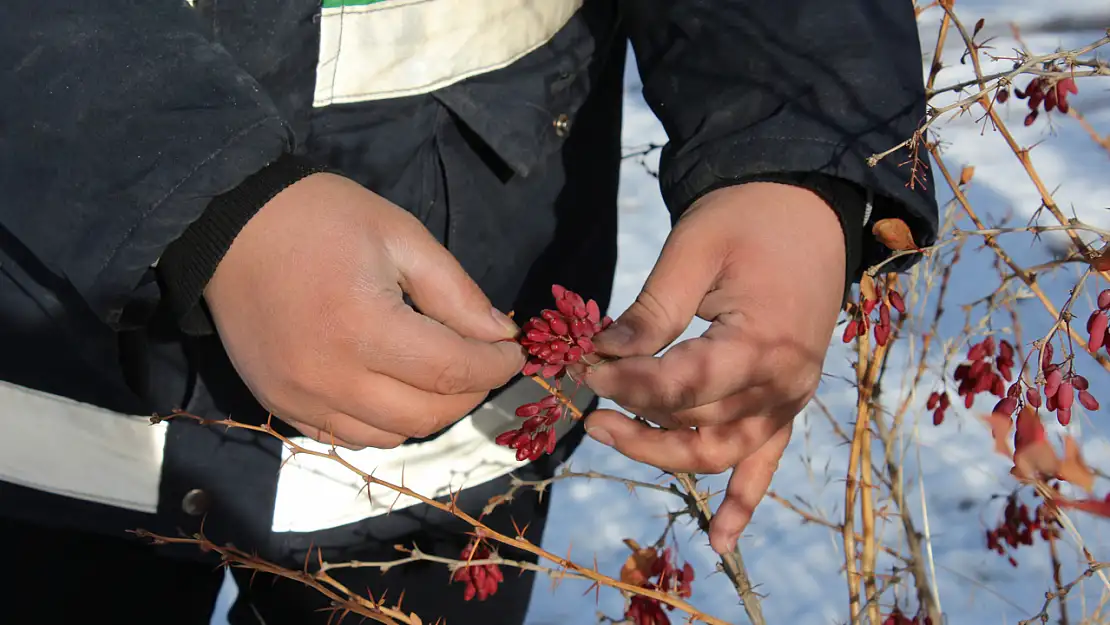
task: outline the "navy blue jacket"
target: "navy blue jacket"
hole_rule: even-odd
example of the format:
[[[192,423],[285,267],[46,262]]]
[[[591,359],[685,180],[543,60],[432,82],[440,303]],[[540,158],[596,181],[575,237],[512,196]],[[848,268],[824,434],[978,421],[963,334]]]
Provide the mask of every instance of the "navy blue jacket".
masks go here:
[[[893,215],[908,221],[921,245],[934,240],[938,217],[927,159],[914,185],[904,151],[869,168],[866,158],[908,138],[924,117],[924,92],[915,16],[910,1],[873,0],[588,0],[550,40],[509,65],[412,96],[312,106],[320,45],[320,0],[223,0],[216,2],[38,0],[0,5],[0,379],[130,414],[164,413],[175,407],[248,420],[265,418],[231,368],[217,338],[197,318],[200,288],[242,222],[279,189],[318,167],[340,172],[417,215],[459,260],[499,308],[529,316],[548,303],[549,285],[558,282],[607,304],[616,260],[616,214],[624,60],[631,41],[648,103],[668,133],[658,176],[664,201],[675,220],[696,198],[717,187],[755,180],[781,180],[813,188],[841,215],[850,257],[850,280],[886,253],[863,225],[862,197],[874,193],[872,220]],[[186,491],[203,486],[230,513],[211,516],[206,529],[215,539],[265,547],[278,460],[274,440],[174,423],[167,439],[159,514],[137,518],[107,506],[62,502],[21,487],[0,484],[0,513],[65,523],[79,513],[82,526],[117,531],[120,525],[173,531],[196,524],[179,506]]]

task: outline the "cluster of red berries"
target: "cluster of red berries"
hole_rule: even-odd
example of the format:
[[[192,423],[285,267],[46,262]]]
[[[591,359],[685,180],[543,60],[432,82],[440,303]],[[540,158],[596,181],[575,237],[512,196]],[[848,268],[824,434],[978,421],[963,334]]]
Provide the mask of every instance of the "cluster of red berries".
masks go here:
[[[1086,327],[1089,335],[1088,348],[1091,353],[1097,353],[1099,349],[1105,347],[1110,355],[1110,328],[1108,328],[1108,313],[1110,313],[1110,289],[1101,291],[1097,298],[1098,309],[1094,311],[1088,319]]]
[[[1069,367],[1067,374],[1062,371],[1062,363],[1053,363],[1054,350],[1051,343],[1047,343],[1043,346],[1041,363],[1046,410],[1056,412],[1058,422],[1063,426],[1067,426],[1071,419],[1072,407],[1076,398],[1086,410],[1095,411],[1099,409],[1099,403],[1089,391],[1089,381],[1083,376],[1077,374]],[[1039,393],[1032,398],[1027,395],[1027,399],[1034,408],[1039,408],[1041,403]]]
[[[891,613],[883,620],[882,625],[932,625],[932,619],[927,615],[920,614],[911,619],[903,613],[899,607],[895,606]]]
[[[564,416],[566,409],[555,395],[550,395],[541,401],[525,404],[515,410],[516,416],[526,419],[518,429],[509,430],[497,436],[494,441],[499,445],[506,446],[516,450],[516,457],[518,461],[526,459],[534,461],[543,455],[553,453],[557,439],[553,426]]]
[[[651,565],[647,580],[640,586],[666,593],[673,593],[682,598],[689,598],[692,593],[692,582],[694,578],[694,571],[690,563],[685,563],[681,569],[677,568],[671,560],[671,549],[666,547]],[[670,620],[666,613],[662,604],[657,600],[639,595],[633,595],[623,618],[637,625],[670,625]],[[667,605],[666,610],[673,610],[672,606]]]
[[[944,420],[946,411],[950,406],[950,402],[948,394],[943,391],[934,391],[929,395],[926,405],[927,409],[933,411],[933,425],[940,425]]]
[[[994,407],[996,412],[1007,407],[1010,403],[1005,383],[1012,380],[1014,376],[1013,372],[1015,351],[1011,343],[1004,339],[996,343],[994,336],[988,336],[980,342],[970,346],[966,356],[967,361],[957,366],[953,375],[954,380],[959,383],[957,394],[964,398],[964,406],[970,409],[979,393],[990,393],[1004,400]],[[936,391],[930,394],[926,404],[927,408],[933,411],[933,425],[941,425],[951,401],[945,391]],[[1010,387],[1009,394],[1020,391],[1020,385],[1016,384]],[[1007,414],[1013,414],[1017,407],[1016,398]]]
[[[482,601],[495,594],[504,578],[499,566],[495,564],[486,564],[472,565],[468,564],[457,569],[452,576],[452,580],[465,583],[464,600],[469,601],[475,597]],[[492,554],[489,548],[476,539],[472,539],[463,550],[460,557],[461,561],[468,563],[474,560],[485,560],[490,558]]]
[[[896,290],[888,289],[885,298],[877,292],[872,282],[866,288],[861,281],[861,306],[853,308],[851,312],[852,316],[845,328],[842,338],[844,343],[848,343],[857,337],[865,335],[873,325],[875,343],[881,346],[886,344],[892,332],[891,319],[891,307],[897,310],[900,315],[905,314],[905,304],[903,298]],[[873,321],[870,316],[877,307],[879,315],[878,321]]]
[[[601,316],[598,304],[592,299],[587,301],[577,294],[559,285],[552,285],[552,293],[556,301],[556,310],[543,310],[540,317],[534,317],[524,324],[519,342],[527,350],[529,357],[522,374],[529,376],[538,374],[545,378],[560,378],[565,372],[565,366],[581,361],[583,356],[595,352],[591,338],[612,324],[612,318]]]
[[[1059,538],[1059,522],[1043,502],[1031,511],[1028,505],[1019,501],[1016,492],[1009,495],[999,525],[986,531],[987,548],[1007,558],[1012,567],[1018,567],[1018,563],[1011,552],[1023,546],[1032,546],[1037,535],[1046,541]],[[1051,487],[1056,490],[1056,484]]]
[[[1024,90],[1015,88],[1014,95],[1019,99],[1027,99],[1030,112],[1024,120],[1024,126],[1030,126],[1035,122],[1041,108],[1047,113],[1055,109],[1063,114],[1067,114],[1070,108],[1067,98],[1069,94],[1078,94],[1078,88],[1073,78],[1069,77],[1054,81],[1047,77],[1035,77],[1029,82]],[[1007,101],[1009,96],[1009,91],[1005,89],[999,89],[996,98],[998,102],[1003,103]]]
[[[540,317],[534,317],[524,324],[519,342],[528,351],[528,360],[521,373],[528,376],[537,375],[559,381],[565,376],[566,366],[582,361],[585,355],[595,353],[592,337],[612,324],[612,318],[600,315],[600,308],[594,299],[586,300],[576,293],[558,285],[552,285],[552,293],[556,302],[556,310],[543,310]],[[526,420],[519,428],[504,432],[495,438],[496,444],[516,449],[516,460],[536,460],[543,455],[552,453],[557,441],[554,425],[568,412],[556,395],[550,395],[541,401],[525,404],[517,408],[515,415]]]

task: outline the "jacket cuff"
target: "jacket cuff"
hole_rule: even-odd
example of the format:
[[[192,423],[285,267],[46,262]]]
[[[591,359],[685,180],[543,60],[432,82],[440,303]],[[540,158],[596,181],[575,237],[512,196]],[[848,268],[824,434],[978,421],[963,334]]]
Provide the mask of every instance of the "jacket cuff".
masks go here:
[[[237,187],[212,199],[199,219],[192,223],[181,236],[165,249],[156,266],[166,304],[182,331],[189,335],[198,336],[214,333],[214,327],[203,304],[203,292],[232,243],[249,220],[267,203],[283,190],[309,175],[325,171],[301,158],[286,154],[246,179]]]

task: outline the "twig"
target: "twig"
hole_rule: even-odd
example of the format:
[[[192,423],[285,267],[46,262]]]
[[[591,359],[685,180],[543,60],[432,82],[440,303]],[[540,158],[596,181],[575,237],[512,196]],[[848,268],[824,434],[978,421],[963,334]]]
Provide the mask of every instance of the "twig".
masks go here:
[[[1110,563],[1095,563],[1091,565],[1075,579],[1054,591],[1049,591],[1045,593],[1045,600],[1040,611],[1030,618],[1020,622],[1019,625],[1035,625],[1047,623],[1049,619],[1048,610],[1054,600],[1062,599],[1077,585],[1085,580],[1109,567]]]
[[[615,482],[623,484],[631,491],[638,489],[646,489],[675,495],[681,498],[687,498],[686,494],[682,492],[674,485],[665,486],[602,473],[594,471],[576,472],[565,469],[558,474],[546,479],[529,481],[518,478],[514,475],[510,477],[511,483],[508,491],[490,499],[483,511],[483,514],[490,514],[497,506],[512,500],[518,490],[530,488],[540,493],[544,492],[553,483],[561,480],[574,478],[595,479]]]
[[[314,589],[333,602],[332,610],[343,614],[354,613],[388,625],[422,625],[422,621],[415,614],[402,611],[399,606],[390,607],[352,592],[324,571],[311,573],[306,570],[296,571],[279,566],[230,546],[222,546],[211,542],[201,533],[188,537],[168,537],[140,529],[130,531],[139,537],[151,540],[153,544],[192,544],[205,551],[210,551],[220,555],[223,566],[234,566],[262,572],[292,580]]]
[[[722,569],[731,581],[742,600],[745,611],[753,625],[767,625],[762,612],[760,599],[754,591],[750,577],[747,572],[739,547],[738,546],[731,551],[720,556]],[[708,496],[702,496],[697,489],[696,478],[693,474],[676,472],[675,476],[681,486],[690,497],[699,527],[704,533],[708,533],[713,514],[708,505]]]
[[[592,569],[580,565],[566,558],[553,554],[522,538],[511,537],[494,530],[456,506],[453,499],[450,503],[443,503],[425,496],[402,485],[397,485],[367,473],[340,456],[334,446],[326,452],[319,452],[301,446],[274,430],[269,424],[257,425],[246,424],[229,419],[213,420],[178,411],[167,417],[151,417],[152,423],[179,417],[192,419],[208,425],[220,425],[230,428],[244,429],[264,433],[280,440],[292,453],[330,459],[358,476],[367,483],[384,487],[405,496],[411,497],[431,507],[452,515],[469,524],[484,538],[527,552],[549,561],[564,569],[578,574],[595,583],[650,598],[683,611],[695,619],[715,625],[728,625],[723,621],[701,612],[688,603],[670,594],[622,582]]]

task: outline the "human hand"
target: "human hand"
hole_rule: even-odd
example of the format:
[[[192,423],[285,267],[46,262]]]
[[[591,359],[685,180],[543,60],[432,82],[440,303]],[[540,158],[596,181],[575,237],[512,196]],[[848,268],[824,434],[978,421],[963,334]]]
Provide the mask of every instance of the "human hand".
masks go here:
[[[350,180],[330,174],[314,174],[288,187],[263,207],[245,226],[219,265],[204,294],[218,331],[235,369],[263,406],[310,438],[351,448],[393,448],[411,437],[427,436],[468,415],[492,390],[504,384],[524,366],[521,347],[508,340],[519,331],[513,322],[496,310],[455,259],[412,215]],[[402,301],[406,292],[420,312]]]
[[[593,339],[599,353],[620,358],[576,371],[597,394],[666,429],[652,428],[613,410],[597,410],[585,420],[589,435],[631,458],[673,472],[718,473],[733,468],[724,499],[710,526],[710,543],[719,554],[732,549],[767,490],[790,437],[793,419],[815,394],[842,300],[846,262],[843,231],[833,210],[815,194],[802,188],[772,183],[750,183],[713,191],[696,202],[675,225],[653,270],[635,303],[607,330]],[[681,335],[695,315],[712,323],[702,336],[678,343],[661,357],[653,356]]]

